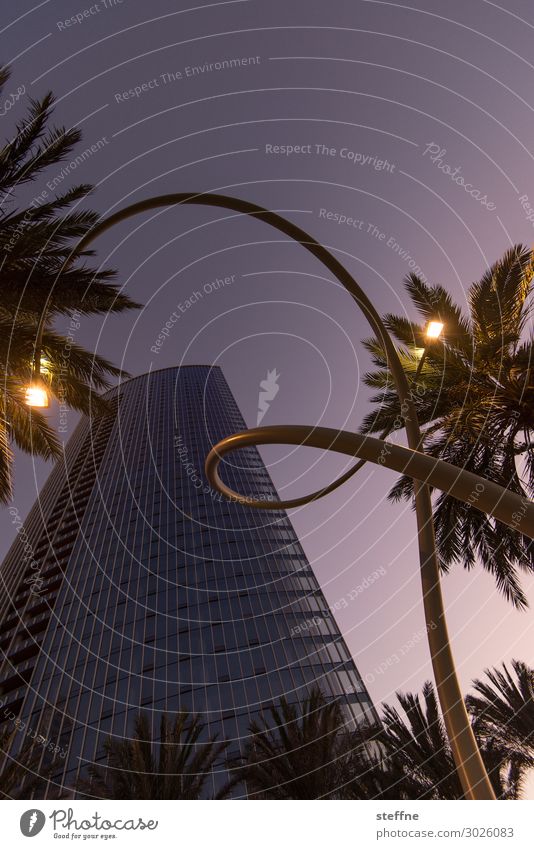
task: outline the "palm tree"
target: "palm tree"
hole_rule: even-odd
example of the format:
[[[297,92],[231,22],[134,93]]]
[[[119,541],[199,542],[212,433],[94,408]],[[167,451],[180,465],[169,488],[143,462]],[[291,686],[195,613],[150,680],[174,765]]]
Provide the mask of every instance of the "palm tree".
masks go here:
[[[473,715],[478,733],[486,739],[496,740],[504,748],[519,755],[534,768],[534,670],[522,661],[512,659],[512,667],[516,678],[503,663],[502,671],[496,668],[484,671],[490,682],[477,679],[472,683],[477,694],[467,696],[467,707]]]
[[[55,316],[114,312],[137,307],[113,282],[116,273],[109,269],[95,269],[86,263],[92,252],[85,251],[70,263],[70,255],[76,242],[93,228],[99,217],[94,211],[69,209],[86,197],[92,186],[78,185],[52,197],[46,190],[35,196],[26,207],[16,204],[16,193],[69,156],[82,137],[78,129],[54,128],[47,130],[54,101],[50,93],[40,100],[30,100],[27,116],[16,126],[13,139],[0,149],[0,312],[0,503],[8,501],[11,494],[12,441],[22,450],[47,459],[58,456],[60,446],[44,417],[36,410],[27,408],[22,387],[27,385],[32,373],[37,328],[42,311],[46,307],[48,319],[41,352],[47,363],[45,377],[49,391],[72,409],[84,412],[103,409],[103,403],[94,392],[108,387],[110,379],[122,373],[105,359],[89,353],[66,337],[53,332],[50,328]],[[0,69],[0,96],[9,78],[9,68]]]
[[[36,409],[28,407],[25,397],[25,389],[32,379],[32,357],[35,340],[35,326],[16,319],[7,320],[0,317],[0,368],[3,372],[0,391],[3,425],[0,429],[0,500],[8,501],[11,491],[12,443],[25,452],[48,459],[57,458],[61,452],[61,445],[54,430],[49,424],[47,418]],[[46,366],[42,378],[49,392],[69,408],[91,415],[104,413],[109,406],[97,392],[108,387],[110,377],[125,374],[105,358],[87,351],[66,337],[48,329],[43,336],[42,359]]]
[[[250,726],[251,739],[247,743],[243,757],[233,764],[235,771],[234,783],[246,782],[248,797],[268,799],[329,799],[352,798],[352,792],[348,788],[355,779],[354,766],[364,771],[369,768],[369,764],[359,760],[358,752],[363,744],[346,730],[344,717],[339,703],[334,701],[327,702],[318,688],[313,688],[301,704],[290,704],[285,697],[281,698],[278,706],[271,706],[269,710],[270,717]]]
[[[138,306],[122,293],[113,281],[115,274],[114,270],[91,268],[84,260],[94,254],[88,251],[77,257],[76,263],[65,269],[64,264],[70,256],[72,245],[93,228],[100,216],[92,210],[68,210],[89,194],[93,187],[87,184],[77,185],[52,197],[46,189],[33,198],[27,207],[18,208],[15,201],[17,191],[35,180],[46,170],[58,165],[70,155],[82,137],[79,129],[60,127],[46,130],[55,101],[51,92],[39,100],[30,99],[27,116],[16,126],[13,139],[0,148],[0,234],[2,309],[10,315],[28,314],[34,318],[48,298],[51,315],[76,310],[82,313],[108,313]],[[10,76],[9,68],[0,69],[0,96]]]
[[[54,762],[49,763],[45,770],[38,771],[42,750],[32,741],[25,739],[16,755],[11,753],[14,740],[17,733],[17,728],[5,728],[0,731],[0,799],[29,799],[31,795],[47,778],[53,769]]]
[[[427,344],[423,325],[402,316],[386,315],[385,325],[399,343],[399,351],[405,372],[412,383],[412,395],[423,430],[424,452],[492,480],[528,499],[534,493],[534,458],[531,445],[534,428],[534,378],[532,337],[524,339],[530,308],[533,274],[533,252],[520,245],[508,251],[468,291],[469,315],[465,315],[442,286],[430,286],[412,273],[405,281],[406,291],[424,323],[437,318],[445,325],[443,337]],[[472,568],[477,560],[491,573],[504,596],[519,608],[528,606],[520,584],[519,571],[534,571],[534,547],[529,539],[476,509],[476,492],[468,505],[442,493],[435,501],[435,527],[442,568],[447,571],[454,562],[462,562],[466,568]],[[390,432],[402,426],[401,411],[382,346],[375,338],[365,341],[376,369],[365,376],[366,385],[380,391],[370,400],[378,406],[363,419],[362,432]],[[390,499],[413,498],[413,480],[403,475],[390,492]],[[426,346],[425,360],[420,364],[420,351]]]
[[[387,704],[383,706],[382,727],[372,734],[372,738],[381,750],[383,766],[386,777],[385,783],[397,794],[396,798],[444,799],[460,799],[465,797],[457,774],[450,746],[442,718],[439,711],[435,692],[431,682],[425,682],[422,693],[423,704],[418,694],[408,693],[396,693],[404,716],[396,708]],[[500,799],[518,799],[528,764],[519,752],[511,752],[496,739],[479,734],[474,721],[475,735],[496,796]]]
[[[199,799],[204,795],[207,782],[213,768],[226,748],[227,743],[217,743],[215,738],[200,743],[205,726],[197,715],[178,713],[172,723],[162,714],[158,739],[152,739],[150,720],[145,712],[136,716],[133,737],[120,740],[108,739],[104,745],[107,761],[105,768],[94,766],[89,768],[90,780],[81,781],[79,788],[85,795],[105,799]],[[225,786],[217,793],[217,798],[225,798],[227,790]]]

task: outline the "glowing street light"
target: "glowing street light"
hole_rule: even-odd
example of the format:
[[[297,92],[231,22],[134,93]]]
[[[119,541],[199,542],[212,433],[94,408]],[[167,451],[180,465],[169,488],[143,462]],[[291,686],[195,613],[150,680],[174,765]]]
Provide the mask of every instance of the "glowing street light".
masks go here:
[[[43,385],[34,382],[27,387],[25,393],[25,402],[29,407],[46,408],[49,406],[49,400],[47,392]]]
[[[438,339],[440,336],[444,328],[444,323],[436,320],[430,320],[425,331],[425,338],[427,343],[424,348],[415,348],[415,354],[419,361],[417,367],[414,377],[414,381],[418,380],[422,371],[428,352],[428,344]]]
[[[52,364],[50,360],[41,354],[37,353],[34,358],[32,377],[25,390],[25,402],[27,406],[38,408],[49,408],[49,398],[47,388],[45,383],[42,379],[42,375],[51,376]]]
[[[430,321],[426,329],[426,339],[438,339],[443,331],[444,325],[441,321]]]

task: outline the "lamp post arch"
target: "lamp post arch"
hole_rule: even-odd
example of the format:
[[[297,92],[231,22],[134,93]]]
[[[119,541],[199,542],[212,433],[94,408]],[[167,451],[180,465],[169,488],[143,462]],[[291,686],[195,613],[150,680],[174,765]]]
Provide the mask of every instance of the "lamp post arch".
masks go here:
[[[436,548],[431,497],[426,475],[419,479],[413,470],[419,556],[423,603],[429,647],[438,696],[456,768],[466,799],[496,799],[474,736],[459,684],[449,639],[441,587],[438,556]],[[103,219],[79,241],[66,261],[65,268],[100,235],[119,223],[137,215],[154,209],[192,204],[227,209],[262,220],[304,247],[331,272],[351,296],[367,320],[373,332],[383,346],[399,399],[410,453],[419,452],[422,439],[416,411],[410,392],[410,387],[395,346],[377,310],[355,279],[330,251],[302,229],[278,214],[248,201],[217,193],[172,193],[149,198],[132,204]],[[307,503],[331,492],[346,481],[367,461],[357,453],[352,445],[350,451],[342,451],[360,457],[360,461],[330,485],[303,498],[282,503],[287,507]],[[37,330],[34,357],[34,376],[39,380],[41,351],[50,293],[41,315]],[[241,437],[241,444],[260,435],[257,429],[231,436],[214,448],[224,452]],[[207,469],[214,486],[225,494],[229,494],[217,473],[217,464],[212,451],[209,456]],[[296,429],[282,427],[284,434],[282,441],[290,442],[296,437]],[[264,505],[249,499],[248,504],[266,509],[279,508],[281,503]],[[232,493],[231,497],[243,500],[238,494]],[[336,431],[331,431],[327,439],[332,439]],[[303,427],[302,436],[311,429]]]

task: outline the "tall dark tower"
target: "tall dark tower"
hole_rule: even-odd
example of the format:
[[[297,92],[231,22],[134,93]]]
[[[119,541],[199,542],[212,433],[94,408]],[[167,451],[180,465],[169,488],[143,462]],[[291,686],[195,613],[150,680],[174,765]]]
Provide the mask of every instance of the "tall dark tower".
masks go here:
[[[5,560],[1,572],[4,605],[0,630],[2,665],[0,669],[1,708],[4,724],[16,722],[24,733],[37,733],[45,763],[55,747],[57,767],[45,793],[75,795],[75,783],[87,764],[103,762],[102,742],[110,735],[128,736],[138,710],[148,711],[156,738],[161,714],[187,710],[201,714],[209,732],[230,741],[230,752],[237,753],[260,709],[284,695],[290,700],[302,699],[316,683],[328,698],[340,700],[347,723],[376,719],[376,712],[285,511],[263,513],[226,501],[208,486],[202,467],[210,447],[221,438],[246,426],[220,369],[206,366],[168,368],[132,379],[108,393],[110,412],[94,422],[82,419]],[[278,499],[273,484],[256,449],[250,448],[233,457],[223,468],[226,481],[238,491]],[[224,775],[214,772],[214,788]]]

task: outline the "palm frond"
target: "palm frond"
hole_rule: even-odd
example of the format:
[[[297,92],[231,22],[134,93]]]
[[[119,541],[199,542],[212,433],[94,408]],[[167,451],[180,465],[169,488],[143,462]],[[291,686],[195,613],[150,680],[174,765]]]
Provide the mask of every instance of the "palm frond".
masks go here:
[[[402,367],[411,385],[411,395],[423,433],[425,452],[495,482],[526,498],[534,494],[534,453],[531,446],[534,427],[534,361],[533,338],[525,341],[522,336],[529,315],[534,263],[532,252],[520,245],[506,252],[468,291],[469,317],[465,315],[442,286],[431,286],[413,274],[405,282],[414,308],[425,321],[436,318],[444,322],[445,331],[437,342],[424,343],[424,324],[419,325],[404,316],[386,315],[385,322],[398,343]],[[440,562],[445,571],[458,561],[470,569],[478,562],[493,576],[500,593],[519,609],[527,604],[519,577],[520,571],[534,572],[534,544],[520,533],[497,522],[468,504],[458,503],[445,493],[435,494],[434,517]],[[399,401],[383,349],[375,338],[363,342],[375,366],[363,379],[373,391],[370,412],[366,414],[359,429],[366,434],[404,427]],[[413,499],[413,481],[402,476],[388,493],[391,500]],[[416,349],[426,344],[424,366],[417,371]],[[524,469],[523,477],[518,473],[519,466]]]
[[[172,722],[163,714],[160,721],[159,738],[154,740],[148,715],[142,712],[136,718],[132,737],[128,739],[108,739],[104,746],[107,757],[106,767],[90,766],[89,778],[81,781],[78,789],[85,794],[104,799],[197,799],[204,796],[209,777],[228,744],[217,742],[215,737],[201,743],[204,725],[198,716],[185,713],[178,713]],[[224,796],[224,789],[219,792]]]
[[[502,669],[495,668],[485,670],[487,680],[476,679],[473,684],[476,693],[467,697],[467,705],[474,718],[480,733],[485,737],[498,740],[510,751],[515,751],[534,765],[534,670],[524,662],[514,659],[511,664],[513,672],[503,663]]]

